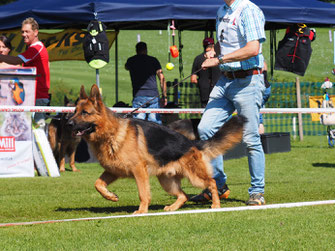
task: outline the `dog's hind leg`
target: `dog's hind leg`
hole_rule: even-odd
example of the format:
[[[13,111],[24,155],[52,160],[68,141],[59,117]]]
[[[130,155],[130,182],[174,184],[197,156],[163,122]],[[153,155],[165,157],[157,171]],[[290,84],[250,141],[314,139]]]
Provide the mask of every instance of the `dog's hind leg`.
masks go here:
[[[96,190],[106,199],[109,200],[116,202],[119,200],[118,196],[107,189],[107,186],[111,183],[115,181],[118,177],[114,176],[106,171],[98,178],[100,179],[96,180],[95,185]]]
[[[57,145],[57,128],[54,124],[54,123],[51,122],[48,126],[48,139],[50,146],[53,152],[54,150],[55,152]]]
[[[53,154],[58,166],[59,166],[59,152],[60,148],[58,139],[57,134],[57,127],[54,122],[55,121],[51,121],[51,122],[48,126],[48,140],[51,148],[53,152]]]
[[[216,184],[216,182],[213,178],[209,178],[207,182],[205,183],[209,183],[208,188],[209,192],[210,191],[212,195],[212,203],[211,208],[220,208],[220,201]]]
[[[193,158],[189,158],[187,162],[184,163],[185,175],[188,178],[192,185],[202,188],[208,188],[212,195],[212,203],[211,208],[220,208],[220,201],[216,184],[215,180],[211,177],[211,173],[207,171],[211,168],[210,164],[197,156],[197,153],[194,153]]]
[[[146,213],[148,212],[148,208],[151,201],[150,187],[149,176],[148,172],[147,172],[145,163],[141,163],[137,164],[133,171],[133,174],[138,188],[140,203],[139,209],[133,213],[136,214]]]
[[[158,178],[159,181],[164,190],[170,194],[177,197],[177,199],[174,203],[169,206],[165,206],[164,210],[167,211],[174,211],[180,208],[188,200],[187,196],[183,190],[181,188],[181,177],[176,176],[170,177],[172,176],[163,175],[159,175]]]

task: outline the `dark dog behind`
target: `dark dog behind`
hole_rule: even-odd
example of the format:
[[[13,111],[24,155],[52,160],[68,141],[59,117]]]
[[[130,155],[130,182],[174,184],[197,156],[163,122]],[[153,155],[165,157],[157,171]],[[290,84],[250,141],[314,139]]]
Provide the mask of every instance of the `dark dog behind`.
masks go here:
[[[180,133],[186,137],[192,140],[198,140],[199,138],[199,136],[197,128],[199,123],[200,123],[200,119],[185,119],[181,120],[178,120],[174,121],[167,125],[170,129],[174,130]]]
[[[162,123],[171,129],[176,131],[182,134],[188,138],[192,140],[199,139],[199,135],[198,132],[197,127],[200,122],[200,119],[180,119],[178,114],[162,114]],[[172,102],[170,102],[163,108],[172,109],[177,109],[181,107]]]
[[[71,128],[67,124],[69,118],[74,115],[71,113],[65,113],[57,115],[54,119],[52,119],[48,127],[48,139],[55,158],[57,163],[59,167],[60,172],[65,172],[65,155],[69,156],[69,164],[73,172],[79,171],[75,165],[75,155],[77,147],[81,140],[81,137],[73,136]],[[69,100],[65,95],[64,98],[64,106],[73,107],[76,105]]]
[[[212,168],[210,164],[211,159],[225,152],[242,140],[243,126],[246,120],[243,116],[235,116],[228,122],[210,139],[206,141],[190,140],[181,134],[163,126],[147,121],[129,118],[124,118],[114,113],[104,105],[97,85],[93,85],[89,97],[81,86],[80,98],[76,106],[76,111],[67,124],[72,126],[73,132],[78,136],[82,136],[90,145],[101,165],[105,170],[95,184],[97,191],[106,199],[113,201],[120,200],[116,194],[108,190],[107,186],[119,178],[130,177],[136,179],[140,201],[139,209],[133,213],[146,213],[151,202],[149,176],[155,175],[166,192],[178,198],[172,205],[163,208],[167,211],[178,210],[187,200],[187,196],[181,188],[181,180],[184,176],[189,179],[192,185],[202,188],[208,188],[212,194],[212,208],[220,208],[220,203],[216,183],[212,176]]]

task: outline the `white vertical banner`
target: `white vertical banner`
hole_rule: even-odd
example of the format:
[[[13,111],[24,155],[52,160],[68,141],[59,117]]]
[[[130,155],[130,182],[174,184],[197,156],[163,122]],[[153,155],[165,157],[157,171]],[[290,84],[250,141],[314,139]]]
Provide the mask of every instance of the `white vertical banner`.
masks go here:
[[[0,112],[0,178],[9,177],[34,177],[34,162],[32,148],[33,141],[32,138],[32,128],[31,113],[25,112]],[[35,102],[36,69],[34,68],[15,67],[15,68],[0,69],[0,105],[30,106],[34,106]]]

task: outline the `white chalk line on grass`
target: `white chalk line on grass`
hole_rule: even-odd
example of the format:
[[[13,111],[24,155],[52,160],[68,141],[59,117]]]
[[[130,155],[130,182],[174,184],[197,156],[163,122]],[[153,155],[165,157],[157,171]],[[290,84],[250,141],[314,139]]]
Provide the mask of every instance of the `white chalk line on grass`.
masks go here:
[[[326,205],[335,204],[335,200],[328,200],[324,201],[299,202],[292,203],[272,204],[268,205],[258,206],[252,206],[232,207],[213,209],[205,209],[189,210],[168,212],[148,213],[144,214],[118,215],[114,216],[96,217],[83,218],[69,219],[51,220],[41,221],[21,222],[11,223],[1,223],[0,227],[6,227],[15,226],[30,225],[52,223],[70,222],[81,221],[99,220],[106,219],[131,218],[136,217],[162,216],[170,215],[191,214],[207,213],[222,212],[242,211],[253,210],[260,210],[271,209],[286,208],[301,207],[305,206]]]

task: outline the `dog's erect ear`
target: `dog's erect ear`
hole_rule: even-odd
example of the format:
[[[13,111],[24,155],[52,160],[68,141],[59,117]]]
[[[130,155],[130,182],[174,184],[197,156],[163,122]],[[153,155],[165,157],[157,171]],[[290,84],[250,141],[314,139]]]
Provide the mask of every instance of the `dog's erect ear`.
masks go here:
[[[95,106],[97,110],[99,110],[103,109],[103,104],[99,88],[98,87],[95,83],[91,88],[89,99],[94,105]]]
[[[95,84],[91,87],[90,98],[91,99],[96,101],[100,101],[102,100],[101,98],[100,91],[97,85]]]
[[[83,85],[82,84],[80,91],[80,99],[87,99],[88,97],[85,91],[85,89]]]
[[[71,101],[66,97],[68,96],[64,95],[64,104],[65,106]]]

